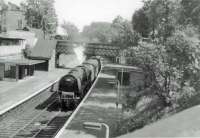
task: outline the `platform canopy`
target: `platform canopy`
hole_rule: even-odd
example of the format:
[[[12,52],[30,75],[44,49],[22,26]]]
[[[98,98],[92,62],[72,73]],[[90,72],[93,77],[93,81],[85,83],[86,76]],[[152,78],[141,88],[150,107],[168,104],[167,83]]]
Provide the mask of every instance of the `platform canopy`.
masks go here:
[[[6,63],[16,65],[33,65],[45,62],[45,60],[32,60],[24,58],[20,58],[22,59],[0,59],[0,63]]]
[[[123,69],[123,71],[128,71],[129,72],[130,71],[143,72],[143,70],[141,68],[133,66],[126,65],[116,64],[107,64],[103,67],[114,69],[121,70]]]

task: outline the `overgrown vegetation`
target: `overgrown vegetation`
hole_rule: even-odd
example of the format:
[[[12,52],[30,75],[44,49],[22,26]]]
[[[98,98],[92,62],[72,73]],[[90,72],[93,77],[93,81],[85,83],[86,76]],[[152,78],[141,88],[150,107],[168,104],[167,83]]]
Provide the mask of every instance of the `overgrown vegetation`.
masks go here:
[[[119,133],[124,133],[127,131],[132,131],[142,127],[147,124],[171,113],[177,112],[200,103],[197,97],[200,93],[199,89],[200,83],[200,43],[199,39],[200,29],[200,1],[196,0],[146,0],[143,7],[134,13],[132,21],[133,30],[141,35],[145,39],[141,39],[137,46],[129,47],[126,51],[126,56],[131,58],[128,62],[129,64],[141,67],[145,73],[145,83],[144,88],[133,97],[126,97],[127,111],[132,110],[133,111],[132,115],[125,120],[123,124],[124,127],[120,129]]]
[[[134,56],[134,60],[132,63],[137,65],[144,69],[147,74],[148,79],[146,86],[150,86],[157,90],[157,96],[162,97],[166,105],[170,105],[177,104],[178,99],[183,96],[189,97],[199,90],[197,89],[199,77],[199,71],[200,67],[199,62],[200,61],[199,32],[196,22],[192,22],[181,24],[179,20],[187,17],[181,12],[185,10],[186,3],[191,6],[192,1],[183,0],[178,2],[170,0],[149,0],[144,2],[144,6],[143,8],[145,14],[141,14],[140,16],[145,16],[150,24],[148,27],[150,31],[148,32],[141,32],[139,29],[138,31],[141,35],[144,34],[153,40],[150,42],[142,42],[137,46],[132,49],[132,56]],[[133,28],[136,23],[135,15],[137,12],[133,15]],[[192,17],[188,16],[188,21]],[[200,2],[198,6],[200,7]]]
[[[89,25],[84,27],[82,32],[80,34],[80,38],[81,36],[83,40],[87,42],[106,43],[113,44],[120,47],[120,48],[125,49],[128,47],[137,45],[140,38],[140,35],[132,29],[132,27],[131,22],[125,19],[120,16],[118,16],[111,22],[113,23],[105,22],[93,22]]]

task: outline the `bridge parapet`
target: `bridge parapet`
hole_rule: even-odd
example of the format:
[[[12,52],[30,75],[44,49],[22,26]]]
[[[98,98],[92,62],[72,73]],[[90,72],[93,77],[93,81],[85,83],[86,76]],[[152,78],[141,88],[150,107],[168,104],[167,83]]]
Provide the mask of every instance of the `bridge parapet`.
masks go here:
[[[120,54],[120,48],[116,46],[110,44],[96,43],[92,43],[76,42],[60,40],[61,41],[57,41],[56,51],[57,59],[58,59],[60,54],[74,54],[74,48],[79,46],[83,46],[84,50],[84,54],[88,57],[93,56],[103,56],[101,57],[112,59],[112,61],[115,61],[116,59]]]
[[[57,41],[56,49],[56,53],[59,54],[74,54],[74,47],[75,47],[81,43],[68,41],[61,40],[59,41]]]
[[[104,44],[101,44],[89,43],[85,46],[86,50],[85,48],[85,53],[86,55],[101,56],[111,57],[115,57],[119,56],[120,50],[120,48],[112,45],[106,44],[108,45]]]

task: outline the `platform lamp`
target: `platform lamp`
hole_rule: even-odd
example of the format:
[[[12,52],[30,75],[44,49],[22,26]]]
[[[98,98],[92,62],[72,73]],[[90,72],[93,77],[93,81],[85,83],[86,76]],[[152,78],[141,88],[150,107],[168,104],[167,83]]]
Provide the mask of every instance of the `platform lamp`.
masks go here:
[[[120,102],[120,95],[121,97],[120,90],[120,81],[117,79],[109,81],[110,84],[115,84],[117,87],[117,100],[116,105],[118,109],[118,105]]]
[[[84,122],[83,125],[84,128],[87,129],[96,130],[100,131],[102,128],[103,125],[106,129],[106,131],[105,138],[109,138],[109,126],[108,125],[104,123],[92,122]]]

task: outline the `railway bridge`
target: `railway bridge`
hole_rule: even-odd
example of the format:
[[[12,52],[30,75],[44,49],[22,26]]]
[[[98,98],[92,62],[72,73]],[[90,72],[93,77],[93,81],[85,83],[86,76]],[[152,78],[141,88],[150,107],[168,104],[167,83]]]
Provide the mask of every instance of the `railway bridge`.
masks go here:
[[[88,58],[92,56],[101,56],[115,63],[116,57],[118,57],[120,52],[120,48],[116,46],[110,44],[96,43],[91,43],[77,42],[67,41],[59,40],[58,42],[57,40],[56,51],[56,66],[60,65],[59,64],[59,56],[62,54],[74,54],[74,48],[81,46],[85,47],[84,48],[84,53],[86,56]]]

